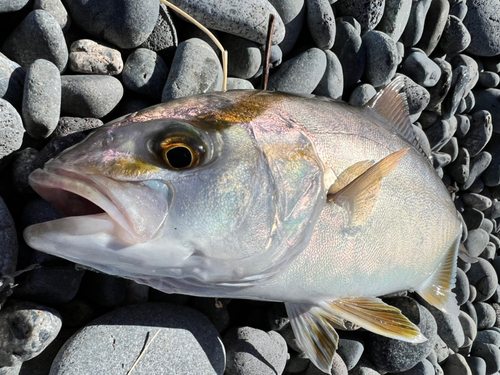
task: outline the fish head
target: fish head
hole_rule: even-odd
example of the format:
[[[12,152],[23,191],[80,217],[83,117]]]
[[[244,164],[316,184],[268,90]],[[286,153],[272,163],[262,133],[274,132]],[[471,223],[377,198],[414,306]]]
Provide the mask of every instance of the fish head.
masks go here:
[[[197,280],[204,283],[249,283],[273,275],[305,248],[311,236],[315,221],[326,201],[326,192],[323,180],[323,166],[305,132],[276,111],[271,110],[275,99],[272,94],[253,92],[211,94],[173,101],[120,118],[93,132],[82,142],[67,150],[30,175],[30,183],[36,192],[62,212],[65,218],[28,227],[23,234],[27,242],[32,247],[108,273],[152,283],[147,280],[166,278]]]

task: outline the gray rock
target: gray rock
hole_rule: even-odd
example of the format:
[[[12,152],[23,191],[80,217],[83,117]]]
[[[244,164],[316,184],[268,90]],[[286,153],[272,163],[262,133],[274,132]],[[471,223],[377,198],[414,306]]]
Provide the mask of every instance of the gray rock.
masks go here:
[[[410,115],[419,113],[423,111],[427,106],[429,102],[430,98],[429,92],[425,88],[420,85],[416,83],[410,78],[403,74],[397,73],[396,77],[400,75],[404,77],[404,86],[402,90],[406,95],[408,106],[409,113]]]
[[[469,175],[470,161],[470,157],[467,149],[460,147],[457,159],[448,167],[448,171],[455,181],[459,183],[464,183],[468,179]]]
[[[101,38],[121,48],[133,48],[142,44],[148,37],[153,30],[156,24],[159,12],[159,2],[154,0],[112,0],[104,2],[97,1],[91,2],[84,0],[76,0],[65,3],[73,21],[84,30],[95,37]]]
[[[39,167],[37,161],[39,153],[35,148],[27,147],[20,151],[16,154],[12,163],[12,180],[14,187],[19,194],[33,194],[34,192],[30,185],[29,186],[28,178],[31,173],[32,172]]]
[[[275,8],[267,0],[251,0],[243,2],[236,0],[219,0],[215,8],[213,1],[203,0],[175,0],[171,2],[186,12],[207,28],[225,32],[256,42],[260,44],[264,44],[266,40],[269,17],[271,13],[275,15],[275,23],[273,37],[273,44],[278,44],[283,41],[285,34],[285,28],[282,20]]]
[[[251,89],[255,89],[251,82],[240,78],[228,77],[227,84],[227,90]]]
[[[273,331],[266,332],[250,327],[235,327],[226,332],[223,338],[223,342],[226,348],[226,353],[227,357],[225,374],[229,375],[262,374],[266,374],[273,375],[282,373],[285,367],[287,356],[287,348],[285,340],[277,333]]]
[[[354,26],[347,22],[343,21],[341,22],[337,22],[336,33],[336,39],[332,50],[338,58],[342,66],[344,81],[344,91],[351,90],[357,83],[362,76],[365,68],[365,46],[362,42],[361,36]]]
[[[17,363],[26,361],[40,354],[55,338],[61,328],[62,323],[59,314],[54,309],[38,305],[30,302],[16,301],[12,301],[4,306],[0,312],[0,336],[2,344],[0,348],[0,367],[5,366],[11,366]]]
[[[472,349],[471,355],[475,356],[480,357],[486,362],[486,374],[494,374],[500,370],[500,349],[492,344],[479,344]]]
[[[316,96],[317,95],[328,97],[335,99],[341,99],[343,91],[344,85],[342,66],[339,60],[335,54],[331,51],[328,50],[323,52],[325,52],[327,60],[327,64],[325,72],[321,80],[313,92]]]
[[[382,18],[385,6],[385,0],[362,0],[358,1],[346,0],[339,0],[336,4],[337,16],[352,16],[360,23],[362,30],[362,34],[374,29],[378,24]]]
[[[468,231],[468,236],[464,244],[469,254],[474,257],[478,257],[484,250],[486,246],[489,241],[489,236],[487,232],[482,229],[478,228],[479,229],[473,229]]]
[[[441,148],[440,152],[448,154],[450,157],[450,162],[454,162],[457,159],[459,151],[458,140],[454,137],[452,137],[449,142],[448,142]]]
[[[228,63],[228,75],[244,79],[248,79],[254,77],[257,73],[263,62],[259,46],[258,44],[249,40],[229,34],[224,34],[221,38],[221,42],[227,51],[229,56]]]
[[[65,69],[68,59],[68,52],[63,33],[56,19],[49,13],[43,10],[39,9],[31,12],[28,15],[9,36],[2,47],[2,52],[11,59],[17,62],[25,69],[29,67],[35,60],[40,59],[48,60],[55,64],[61,73]]]
[[[454,133],[452,128],[449,122],[443,119],[436,121],[432,126],[425,130],[425,133],[429,141],[432,151],[438,151],[450,140]]]
[[[19,149],[22,145],[23,137],[25,131],[22,122],[21,117],[14,107],[7,101],[3,99],[0,99],[0,113],[3,113],[0,117],[0,160],[4,157]]]
[[[125,298],[126,292],[125,279],[102,273],[86,272],[82,280],[79,291],[82,296],[88,301],[104,307],[116,307],[122,303]]]
[[[471,373],[466,360],[465,357],[460,354],[456,353],[449,356],[447,360],[444,364],[442,368],[445,375],[471,375]]]
[[[207,317],[217,330],[218,332],[222,332],[228,328],[230,321],[229,314],[227,308],[228,301],[223,299],[210,298],[194,297],[189,300],[188,305],[194,308],[202,313]]]
[[[477,291],[477,295],[475,299],[478,302],[486,301],[495,293],[498,283],[498,278],[496,273],[492,265],[487,261],[483,259],[479,258],[477,262],[472,264],[470,269],[467,273],[468,278],[471,285],[475,287]]]
[[[436,63],[439,67],[441,71],[440,79],[437,82],[433,87],[428,87],[427,89],[431,97],[429,104],[429,108],[437,108],[439,105],[445,98],[451,86],[452,80],[452,72],[451,65],[445,59],[435,58],[431,60]]]
[[[311,363],[309,359],[302,356],[294,353],[290,353],[290,357],[285,367],[285,374],[292,374],[303,373],[308,368]]]
[[[63,117],[62,117],[61,117],[55,130],[53,135],[63,137],[75,133],[82,132],[94,129],[99,127],[103,125],[103,122],[101,120],[94,118]]]
[[[222,89],[222,68],[216,54],[213,50],[207,43],[200,39],[193,38],[180,43],[177,49],[174,58],[165,86],[162,93],[162,102],[164,102],[177,98],[213,91],[217,91]]]
[[[401,69],[401,72],[409,77],[419,84],[425,87],[431,87],[436,85],[441,76],[441,69],[434,61],[427,57],[423,52],[417,50],[406,57]]]
[[[437,45],[446,25],[450,6],[448,0],[435,0],[431,2],[425,20],[425,24],[422,36],[416,46],[429,55],[433,52]]]
[[[494,228],[494,224],[493,224],[492,220],[488,219],[484,219],[481,224],[480,228],[484,230],[489,234],[491,234]]]
[[[462,189],[465,190],[469,189],[476,180],[489,165],[492,159],[491,154],[485,151],[483,151],[476,155],[475,157],[471,158],[469,172],[469,176],[462,186]]]
[[[339,353],[335,353],[331,369],[330,368],[331,375],[348,375],[348,371],[342,359],[338,354]],[[308,368],[304,374],[305,375],[323,375],[324,373],[311,363]]]
[[[403,33],[402,38],[403,42],[406,47],[411,47],[417,44],[420,40],[423,34],[426,16],[430,6],[432,0],[422,0],[420,1],[413,1],[412,6],[410,11],[410,15],[405,29]]]
[[[62,91],[61,112],[72,116],[101,118],[107,114],[116,106],[123,96],[123,85],[115,78],[110,76],[88,75],[75,75],[71,76],[61,76]]]
[[[491,199],[483,195],[476,193],[465,193],[461,195],[462,200],[466,206],[472,207],[477,209],[481,211],[483,211],[490,207],[491,207],[492,203]]]
[[[479,343],[488,344],[486,343],[492,344],[497,347],[500,347],[500,332],[491,329],[487,329],[485,330],[479,331],[476,338],[476,342]]]
[[[0,242],[2,245],[0,248],[0,275],[10,275],[16,270],[16,266],[18,254],[18,243],[14,221],[3,199],[0,196]]]
[[[7,58],[4,54],[0,53],[0,98],[6,100],[16,107],[20,105],[22,100],[25,75],[24,69],[17,63]]]
[[[344,338],[340,338],[338,346],[337,352],[342,359],[345,364],[348,371],[352,370],[356,366],[360,359],[364,351],[364,347],[363,343],[357,340],[353,339]]]
[[[72,146],[80,142],[87,137],[82,133],[74,133],[64,137],[52,137],[48,143],[40,150],[38,163],[39,162],[40,166],[43,165],[52,158],[53,158],[67,148]],[[54,209],[51,205],[47,205],[50,207],[54,210]]]
[[[478,84],[484,87],[485,88],[494,88],[500,84],[500,78],[499,74],[494,72],[488,71],[484,71],[479,73],[479,77]]]
[[[468,91],[470,92],[465,96],[464,100],[465,100],[466,107],[464,112],[467,113],[471,112],[475,105],[475,97],[473,92],[472,91]]]
[[[395,372],[399,372],[408,370],[427,357],[432,350],[437,340],[436,322],[429,311],[412,299],[407,297],[388,298],[384,301],[400,309],[405,316],[419,327],[421,332],[428,340],[422,343],[417,344],[413,344],[368,333],[369,340],[366,343],[366,350],[369,358],[377,367],[380,371]]]
[[[110,374],[116,371],[116,368],[130,370],[147,343],[151,343],[144,355],[133,370],[138,373],[156,373],[160,368],[162,373],[173,373],[180,372],[192,374],[223,374],[225,355],[218,333],[208,320],[200,313],[188,307],[164,303],[148,303],[124,307],[103,315],[79,331],[67,341],[54,360],[50,373],[56,375],[70,372],[75,375],[93,373]]]
[[[454,115],[457,120],[457,131],[454,135],[458,138],[456,139],[461,139],[465,138],[467,134],[470,129],[470,120],[468,116],[466,115]]]
[[[278,71],[269,78],[268,86],[268,90],[273,90],[302,94],[308,94],[312,93],[319,83],[324,75],[327,64],[327,59],[325,53],[321,50],[317,48],[311,48],[291,59],[282,63]]]
[[[79,73],[116,75],[122,72],[123,67],[123,63],[120,52],[117,50],[95,42],[89,39],[83,39],[73,42],[70,48],[69,62],[69,66],[72,71]]]
[[[461,65],[453,70],[450,89],[445,99],[442,103],[442,112],[443,118],[448,119],[452,117],[456,113],[461,101],[466,94],[466,89],[471,79],[471,74],[469,68],[466,66]]]
[[[495,325],[496,317],[495,311],[493,307],[487,303],[483,302],[475,302],[474,306],[476,310],[478,322],[476,327],[480,330],[491,328]]]
[[[466,66],[469,70],[469,74],[470,76],[469,81],[466,85],[465,93],[464,97],[468,94],[473,87],[477,84],[479,77],[479,67],[477,61],[469,56],[462,54],[458,54],[450,59],[450,63],[453,69],[455,69],[460,66]]]
[[[475,112],[472,117],[470,129],[467,134],[461,142],[461,145],[466,148],[467,148],[471,156],[472,157],[476,156],[480,151],[482,151],[490,139],[493,133],[492,117],[490,113],[484,110],[480,110]]]
[[[434,367],[432,363],[425,359],[418,363],[412,368],[408,370],[399,373],[397,374],[404,375],[435,375],[436,373]]]
[[[304,0],[269,0],[281,17],[285,27],[285,36],[283,40],[279,45],[282,50],[284,55],[286,55],[291,51],[297,40],[302,30],[306,11],[305,2]]]
[[[364,83],[356,87],[351,94],[349,101],[350,104],[356,106],[362,106],[366,104],[369,100],[375,96],[377,92],[373,86],[369,84]]]
[[[396,42],[399,40],[406,26],[410,15],[412,4],[412,0],[386,0],[384,13],[380,22],[377,26],[377,29],[387,34]]]
[[[6,13],[15,12],[23,8],[29,1],[30,0],[6,0],[8,1],[3,1],[0,5],[0,13]]]
[[[450,15],[454,15],[455,16],[462,21],[463,21],[468,10],[467,3],[463,1],[459,3],[455,3],[450,9]]]
[[[362,357],[358,364],[350,371],[349,370],[349,375],[380,375],[380,373],[377,369],[374,364],[364,357]]]
[[[362,41],[365,46],[366,56],[366,62],[364,75],[367,82],[377,88],[388,84],[396,72],[398,55],[395,42],[385,34],[379,31],[370,31],[363,35]]]
[[[471,347],[477,335],[477,326],[475,322],[469,315],[462,311],[460,311],[459,314],[459,319],[463,329],[465,337],[464,345],[461,347]]]
[[[126,61],[123,71],[122,77],[123,83],[127,88],[133,91],[147,96],[151,98],[159,100],[166,82],[168,74],[168,68],[164,61],[156,52],[143,48],[139,48],[130,54]]]
[[[439,45],[444,52],[451,55],[459,53],[465,50],[469,45],[471,41],[471,37],[467,29],[459,18],[455,17],[457,16],[449,15],[448,19],[441,38],[439,42]]]
[[[52,15],[57,21],[61,28],[64,33],[69,29],[71,24],[71,20],[68,14],[66,9],[60,0],[35,0],[33,5],[33,9],[41,9],[46,11]]]
[[[486,186],[492,187],[500,185],[500,150],[499,145],[500,139],[498,135],[494,134],[492,140],[488,144],[485,150],[491,153],[493,159],[487,169],[483,172],[482,177],[484,181]]]
[[[61,107],[61,78],[58,68],[48,60],[38,59],[29,68],[26,75],[26,83],[24,87],[24,92],[22,106],[22,115],[27,133],[34,138],[47,138],[54,130],[58,123]]]
[[[500,133],[500,89],[490,88],[492,89],[479,90],[475,90],[474,94],[476,101],[474,108],[475,111],[484,110],[488,111],[492,116],[493,132]]]
[[[328,0],[306,0],[307,18],[307,22],[310,34],[317,47],[324,50],[329,50],[334,45],[336,31],[335,18],[332,8]]]
[[[473,356],[470,356],[465,358],[469,367],[471,371],[472,375],[486,375],[486,363],[482,358]]]
[[[466,275],[464,271],[459,268],[457,268],[456,283],[456,287],[452,290],[455,294],[456,299],[459,306],[463,304],[468,300],[469,296],[469,283]]]
[[[496,17],[492,16],[500,13],[500,2],[496,0],[478,0],[476,1],[467,1],[468,10],[463,22],[465,26],[468,30],[471,36],[471,42],[467,51],[472,54],[479,56],[492,56],[500,54],[500,20]]]

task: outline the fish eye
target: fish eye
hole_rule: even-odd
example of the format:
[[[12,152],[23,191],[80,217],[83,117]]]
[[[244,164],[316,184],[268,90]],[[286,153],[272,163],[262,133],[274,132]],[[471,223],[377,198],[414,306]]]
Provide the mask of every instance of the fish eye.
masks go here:
[[[167,168],[173,170],[181,170],[194,168],[200,164],[205,152],[205,148],[200,138],[196,137],[194,134],[184,133],[175,133],[166,135],[160,143],[160,154]]]
[[[196,160],[195,152],[188,146],[183,144],[173,144],[168,146],[162,150],[162,156],[164,160],[170,168],[175,169],[181,169],[190,168]]]

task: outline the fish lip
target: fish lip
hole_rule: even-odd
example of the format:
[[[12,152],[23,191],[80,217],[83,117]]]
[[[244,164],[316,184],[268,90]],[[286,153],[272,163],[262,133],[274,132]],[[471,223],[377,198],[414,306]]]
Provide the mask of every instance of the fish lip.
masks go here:
[[[150,239],[143,239],[133,228],[126,215],[123,214],[115,203],[112,194],[101,185],[97,183],[90,178],[77,172],[61,168],[47,168],[47,166],[43,169],[38,169],[31,173],[29,177],[29,182],[33,189],[43,198],[52,204],[67,217],[74,216],[89,216],[89,214],[82,214],[65,215],[68,211],[63,204],[68,204],[68,199],[67,195],[54,193],[60,190],[68,192],[85,199],[102,209],[108,216],[110,220],[117,224],[122,229],[120,232],[120,238],[126,242],[131,243],[138,243],[145,242]]]

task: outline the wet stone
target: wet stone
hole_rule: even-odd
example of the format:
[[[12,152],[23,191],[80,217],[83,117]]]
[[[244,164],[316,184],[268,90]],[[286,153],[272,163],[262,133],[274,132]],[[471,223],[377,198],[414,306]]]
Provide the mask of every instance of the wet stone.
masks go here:
[[[378,24],[383,16],[385,1],[363,0],[359,1],[345,0],[339,0],[336,4],[337,16],[353,16],[360,23],[362,30],[362,34],[374,29]]]
[[[218,91],[222,89],[222,68],[217,56],[211,47],[201,39],[193,38],[180,43],[177,49],[172,64],[165,86],[162,93],[162,102],[182,97],[213,91]],[[189,79],[186,77],[196,77],[196,79]]]
[[[403,42],[406,47],[411,47],[418,43],[422,36],[424,29],[425,19],[431,3],[431,0],[420,0],[422,1],[412,2],[410,13],[406,27],[403,33],[402,38]]]
[[[441,76],[441,70],[439,66],[422,52],[417,50],[409,55],[404,61],[401,69],[401,73],[405,74],[419,84],[425,87],[431,87],[436,85]]]
[[[489,111],[481,110],[474,113],[471,120],[470,125],[470,129],[464,138],[461,142],[462,146],[467,148],[469,152],[471,157],[476,156],[486,145],[491,138],[493,132],[492,117]]]
[[[307,17],[307,22],[311,36],[316,46],[321,49],[326,50],[330,49],[334,45],[336,30],[335,17],[331,6],[328,0],[306,0]]]
[[[58,68],[48,60],[38,59],[29,68],[27,72],[22,105],[22,115],[27,133],[34,138],[46,138],[53,132],[57,125],[59,119],[61,106],[61,79]]]
[[[104,125],[101,120],[94,118],[65,117],[61,117],[55,130],[53,135],[63,137],[75,133],[82,132],[94,129]]]
[[[388,84],[396,71],[398,60],[398,55],[395,42],[385,34],[379,31],[372,30],[363,35],[362,40],[365,47],[366,56],[364,76],[367,82],[377,88]]]
[[[124,86],[133,91],[147,96],[154,99],[160,99],[168,74],[168,68],[164,61],[156,52],[143,48],[139,48],[130,54],[126,61],[123,71],[122,78]]]
[[[479,344],[475,346],[471,352],[471,355],[475,356],[480,357],[486,362],[486,374],[494,374],[500,370],[500,349],[492,344]]]
[[[478,322],[477,325],[478,330],[482,330],[490,328],[494,326],[496,320],[496,316],[495,311],[492,306],[487,303],[483,302],[475,302],[474,306],[476,310]]]
[[[412,5],[412,0],[385,0],[385,6],[384,13],[380,22],[377,26],[377,29],[387,34],[396,42],[399,40],[404,31],[409,18]]]
[[[40,354],[55,338],[61,328],[62,323],[59,314],[54,309],[29,302],[19,301],[12,301],[5,305],[0,312],[0,336],[2,344],[0,351],[0,367],[5,366],[11,366],[17,363],[26,361]]]
[[[339,60],[335,54],[328,50],[323,52],[325,52],[327,60],[327,64],[325,72],[322,78],[316,88],[313,92],[313,94],[321,96],[329,97],[335,99],[341,99],[343,91],[344,85],[342,66]]]
[[[447,22],[440,40],[439,45],[444,52],[451,55],[459,53],[465,50],[469,45],[471,41],[471,37],[467,29],[459,18],[455,16],[451,15],[448,18]]]
[[[62,93],[61,112],[68,115],[79,117],[89,117],[100,118],[106,115],[116,106],[123,96],[123,87],[119,80],[111,76],[89,75],[75,75],[71,76],[61,76]]]
[[[56,20],[60,26],[63,32],[66,32],[69,28],[71,24],[71,21],[66,9],[60,0],[35,0],[33,7],[33,9],[41,9],[46,11],[52,15]]]
[[[279,45],[282,50],[284,55],[287,55],[293,48],[302,30],[306,11],[305,2],[304,0],[270,0],[269,2],[271,3],[280,15],[285,27],[285,36],[283,40]]]
[[[2,51],[6,56],[15,61],[25,68],[28,68],[36,59],[43,59],[51,61],[62,72],[66,66],[68,59],[68,52],[63,33],[56,19],[49,13],[41,9],[32,11],[14,31],[9,36],[2,47]]]
[[[3,99],[0,99],[0,159],[8,155],[17,150],[21,147],[24,133],[25,132],[21,118],[21,117],[14,107],[7,101]]]
[[[373,86],[365,83],[358,86],[354,89],[350,96],[349,101],[350,104],[356,106],[362,106],[366,104],[369,100],[375,96],[377,92]]]
[[[500,12],[500,2],[496,1],[482,0],[476,1],[467,1],[468,10],[463,22],[471,35],[471,42],[467,50],[469,53],[479,56],[492,56],[500,54],[500,19],[491,15],[498,15]]]
[[[445,98],[451,86],[452,80],[452,72],[451,65],[445,59],[435,58],[431,60],[438,65],[441,71],[440,77],[436,84],[432,87],[427,88],[431,97],[429,104],[429,108],[434,108],[438,106]]]
[[[463,304],[468,300],[469,296],[469,283],[466,275],[464,271],[463,271],[459,268],[457,268],[456,282],[456,286],[453,290],[456,296],[457,303],[459,306]]]
[[[228,65],[228,75],[244,79],[248,79],[254,77],[257,73],[262,63],[261,53],[258,44],[249,40],[225,33],[221,38],[221,42],[231,58],[229,58]]]
[[[430,5],[425,22],[425,24],[421,39],[416,46],[429,56],[432,53],[436,47],[446,25],[450,6],[448,0],[433,0]]]
[[[484,71],[479,73],[479,75],[478,84],[486,88],[493,88],[499,85],[500,83],[500,77],[497,73],[488,71]]]
[[[25,75],[25,70],[20,65],[6,57],[4,54],[0,53],[0,98],[6,100],[16,107],[20,105],[22,100]]]
[[[481,258],[479,258],[477,262],[471,264],[471,267],[467,274],[470,284],[476,288],[477,294],[475,301],[480,302],[488,300],[495,292],[498,284],[498,278],[494,268],[488,261]]]
[[[287,346],[285,340],[277,332],[273,331],[266,332],[261,330],[249,327],[235,327],[226,332],[223,338],[227,357],[225,374],[230,375],[236,375],[267,374],[272,375],[282,373],[285,367],[287,356]]]
[[[101,38],[121,48],[133,48],[138,46],[144,42],[155,27],[159,11],[159,2],[152,0],[112,0],[104,2],[91,2],[83,0],[78,0],[65,3],[67,9],[75,23],[84,30],[95,37]],[[119,9],[124,11],[116,11]]]
[[[123,63],[120,52],[117,50],[95,42],[89,39],[81,39],[72,43],[70,49],[69,62],[69,66],[72,71],[79,73],[116,75],[122,72],[123,67]]]
[[[326,54],[321,50],[317,48],[311,48],[291,59],[282,63],[278,71],[269,78],[268,86],[268,90],[273,90],[302,94],[309,94],[313,92],[323,77],[326,70],[327,62]]]

